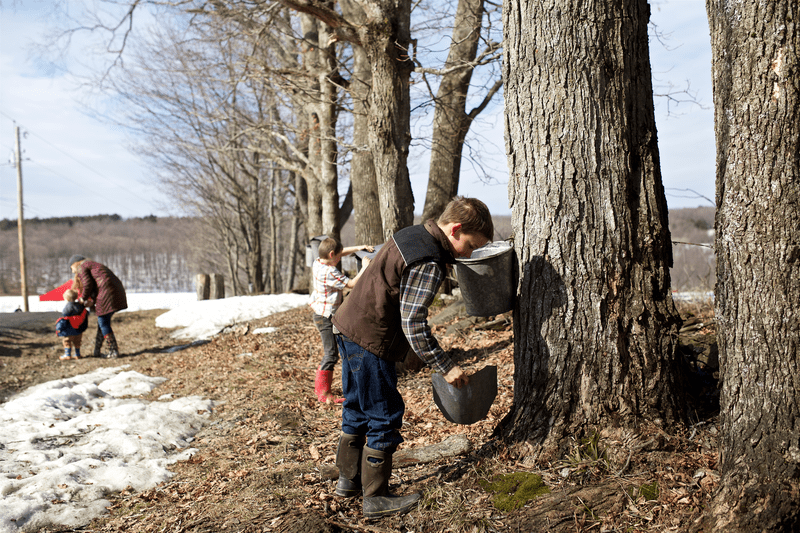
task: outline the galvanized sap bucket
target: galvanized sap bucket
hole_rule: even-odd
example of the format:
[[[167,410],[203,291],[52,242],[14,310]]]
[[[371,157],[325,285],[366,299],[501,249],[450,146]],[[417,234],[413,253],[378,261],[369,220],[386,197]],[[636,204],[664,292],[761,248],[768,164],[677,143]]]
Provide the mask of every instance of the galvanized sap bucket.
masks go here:
[[[483,317],[498,315],[513,309],[516,289],[515,283],[513,245],[507,241],[495,241],[475,250],[470,258],[457,259],[456,268],[456,275],[465,303],[467,315]]]
[[[377,254],[383,246],[383,244],[379,244],[374,246],[374,252],[368,252],[364,250],[358,251],[354,254],[356,258],[357,269],[359,272],[362,266],[362,262],[364,258],[374,259]]]
[[[311,238],[309,243],[306,247],[306,266],[311,267],[316,259],[319,257],[319,247],[322,241],[329,237],[326,235],[319,235]]]

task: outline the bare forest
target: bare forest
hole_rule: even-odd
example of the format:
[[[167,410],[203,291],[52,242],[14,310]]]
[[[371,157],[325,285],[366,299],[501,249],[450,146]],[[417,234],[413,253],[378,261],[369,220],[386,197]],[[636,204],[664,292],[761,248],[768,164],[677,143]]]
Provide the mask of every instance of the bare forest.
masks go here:
[[[128,290],[135,292],[193,292],[196,273],[222,273],[226,280],[226,294],[235,294],[229,273],[224,265],[225,259],[208,248],[201,224],[191,218],[163,218],[152,217],[124,219],[116,215],[28,220],[25,226],[26,255],[29,292],[33,295],[44,293],[68,280],[70,275],[66,263],[71,254],[78,253],[108,265],[120,278]],[[715,270],[713,248],[714,207],[700,207],[670,211],[670,228],[672,233],[674,265],[671,270],[673,291],[711,291],[714,287]],[[1,220],[0,225],[0,295],[16,295],[20,294],[18,239],[16,220]],[[495,217],[496,240],[511,239],[510,217]],[[351,218],[342,228],[342,240],[346,245],[359,244],[355,240],[354,225]],[[296,285],[285,289],[300,289],[305,269],[302,261],[297,263]],[[304,257],[304,241],[295,253]],[[281,279],[287,279],[285,268],[279,268]],[[265,256],[264,263],[271,264],[271,259]]]
[[[196,225],[193,220],[185,218],[162,218],[150,217],[124,220],[114,214],[101,216],[26,220],[25,225],[26,271],[29,296],[45,293],[72,278],[67,261],[75,253],[108,265],[122,281],[129,292],[184,292],[193,290],[193,274],[198,268],[192,246]],[[20,265],[18,235],[16,220],[2,220],[0,224],[0,295],[20,295]]]

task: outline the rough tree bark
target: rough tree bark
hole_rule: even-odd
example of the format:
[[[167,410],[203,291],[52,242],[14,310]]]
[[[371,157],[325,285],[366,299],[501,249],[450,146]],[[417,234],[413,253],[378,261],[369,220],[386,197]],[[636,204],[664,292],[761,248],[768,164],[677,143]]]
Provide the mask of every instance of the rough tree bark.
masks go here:
[[[319,127],[320,169],[319,174],[323,221],[322,233],[340,241],[338,178],[338,148],[336,134],[336,126],[338,115],[338,89],[333,80],[338,74],[338,66],[334,46],[330,41],[332,35],[329,26],[318,22],[318,50],[317,75],[319,90],[319,100],[315,106]],[[328,7],[332,8],[334,2],[328,1]]]
[[[800,334],[800,227],[797,221],[800,198],[800,78],[798,55],[800,48],[800,9],[794,0],[755,3],[708,0],[707,7],[710,24],[717,155],[716,226],[717,285],[715,302],[721,373],[721,483],[705,522],[705,531],[748,532],[800,531]]]
[[[370,111],[368,116],[369,140],[377,180],[383,231],[383,241],[387,240],[397,231],[412,224],[414,201],[407,164],[410,139],[410,104],[409,79],[414,66],[409,56],[411,0],[383,0],[378,2],[365,2],[366,24],[357,28],[361,43],[366,53],[371,69]]]
[[[350,173],[354,207],[354,220],[355,244],[378,244],[384,242],[378,195],[378,186],[372,154],[369,148],[369,97],[371,82],[371,70],[366,53],[361,46],[353,43],[353,71],[349,86],[349,90],[353,103],[353,143],[356,147],[352,155]],[[366,15],[355,0],[341,0],[340,3],[344,17],[357,23],[363,23]]]
[[[308,79],[312,81],[300,98],[301,102],[302,116],[298,122],[305,127],[301,136],[301,142],[306,150],[307,164],[302,175],[306,185],[306,229],[308,238],[323,234],[323,219],[322,196],[320,184],[321,168],[322,162],[319,130],[320,126],[317,111],[317,103],[320,97],[320,89],[317,77],[319,69],[319,56],[317,48],[318,36],[318,21],[310,15],[300,14],[300,21],[304,39],[301,47],[303,66]]]
[[[644,419],[663,425],[683,420],[677,333],[680,320],[670,294],[671,247],[666,202],[660,174],[652,94],[647,31],[650,10],[646,0],[572,2],[567,0],[523,0],[504,4],[504,71],[507,143],[513,228],[520,273],[514,317],[515,361],[515,397],[513,407],[498,429],[508,438],[536,443],[538,458],[559,456],[569,442],[566,435],[579,435],[604,424],[633,428]]]

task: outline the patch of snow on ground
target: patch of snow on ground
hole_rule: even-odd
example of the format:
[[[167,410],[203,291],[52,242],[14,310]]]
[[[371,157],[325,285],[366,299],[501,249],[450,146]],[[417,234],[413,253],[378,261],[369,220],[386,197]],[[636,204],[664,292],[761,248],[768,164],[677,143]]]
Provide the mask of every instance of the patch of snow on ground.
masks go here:
[[[213,300],[198,301],[190,305],[179,306],[157,317],[156,326],[164,328],[184,328],[173,333],[174,338],[199,339],[206,339],[219,332],[226,327],[238,323],[265,317],[270,315],[308,304],[308,296],[296,294],[280,294],[278,295],[244,296]]]
[[[138,491],[149,489],[172,477],[167,465],[189,458],[194,451],[189,445],[213,408],[212,401],[195,396],[174,399],[168,394],[154,402],[135,397],[150,392],[166,379],[117,368],[100,368],[94,372],[31,387],[0,405],[0,515],[0,533],[16,533],[58,526],[81,527],[106,510],[110,503],[105,496],[129,486]],[[308,296],[293,294],[236,297],[217,300],[197,301],[195,293],[147,294],[128,293],[129,310],[152,309],[173,309],[157,318],[156,325],[167,328],[184,328],[178,333],[187,338],[205,339],[233,324],[256,319],[307,304]],[[61,311],[65,302],[39,302],[38,298],[29,298],[30,311]],[[22,304],[22,297],[0,297],[0,312],[12,312]]]
[[[147,393],[165,380],[117,368],[101,368],[91,373],[45,383],[29,388],[0,406],[0,499],[0,533],[14,533],[56,526],[80,527],[101,514],[110,503],[105,496],[129,486],[138,491],[151,488],[171,477],[166,465],[189,458],[194,451],[189,445],[213,408],[212,401],[194,396],[163,402],[121,397]]]

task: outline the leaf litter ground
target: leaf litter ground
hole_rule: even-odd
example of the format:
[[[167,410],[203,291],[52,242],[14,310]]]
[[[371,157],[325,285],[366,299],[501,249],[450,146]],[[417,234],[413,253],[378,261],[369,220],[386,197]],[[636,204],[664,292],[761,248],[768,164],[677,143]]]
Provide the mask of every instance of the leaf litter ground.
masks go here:
[[[395,493],[422,492],[421,505],[404,515],[366,522],[361,515],[361,498],[343,499],[334,496],[335,457],[342,407],[319,403],[313,394],[314,371],[321,357],[319,339],[308,308],[300,308],[229,328],[206,344],[169,352],[179,342],[154,325],[158,310],[122,313],[115,317],[115,329],[124,357],[118,360],[88,359],[65,363],[58,360],[59,347],[49,330],[17,331],[4,335],[1,356],[0,398],[41,382],[89,372],[98,367],[125,364],[144,374],[169,378],[152,392],[152,400],[170,392],[176,396],[201,395],[216,401],[216,412],[192,444],[199,451],[187,461],[172,465],[173,479],[143,493],[127,490],[113,496],[109,513],[78,531],[113,532],[274,532],[279,533],[379,532],[656,531],[687,531],[700,516],[717,483],[716,411],[718,407],[712,362],[716,345],[710,308],[681,307],[685,321],[681,347],[694,377],[695,424],[671,435],[656,427],[641,428],[637,434],[605,431],[572,443],[572,453],[555,464],[535,464],[527,459],[528,444],[507,445],[493,438],[492,433],[513,401],[513,340],[510,314],[490,321],[462,317],[456,304],[432,313],[435,334],[462,366],[473,372],[490,363],[498,367],[498,395],[487,418],[467,427],[448,423],[433,402],[429,369],[402,374],[399,385],[406,404],[403,433],[406,440],[396,456],[407,453],[408,465],[394,470],[391,482]],[[491,491],[507,479],[516,479],[521,474],[534,474],[550,491],[531,500],[512,483],[508,495]],[[415,452],[453,441],[469,443],[469,450],[439,451],[439,459],[417,461]],[[334,392],[341,391],[339,364],[334,373]],[[266,324],[277,329],[270,334],[251,333]],[[49,529],[48,533],[65,532],[73,529]]]

